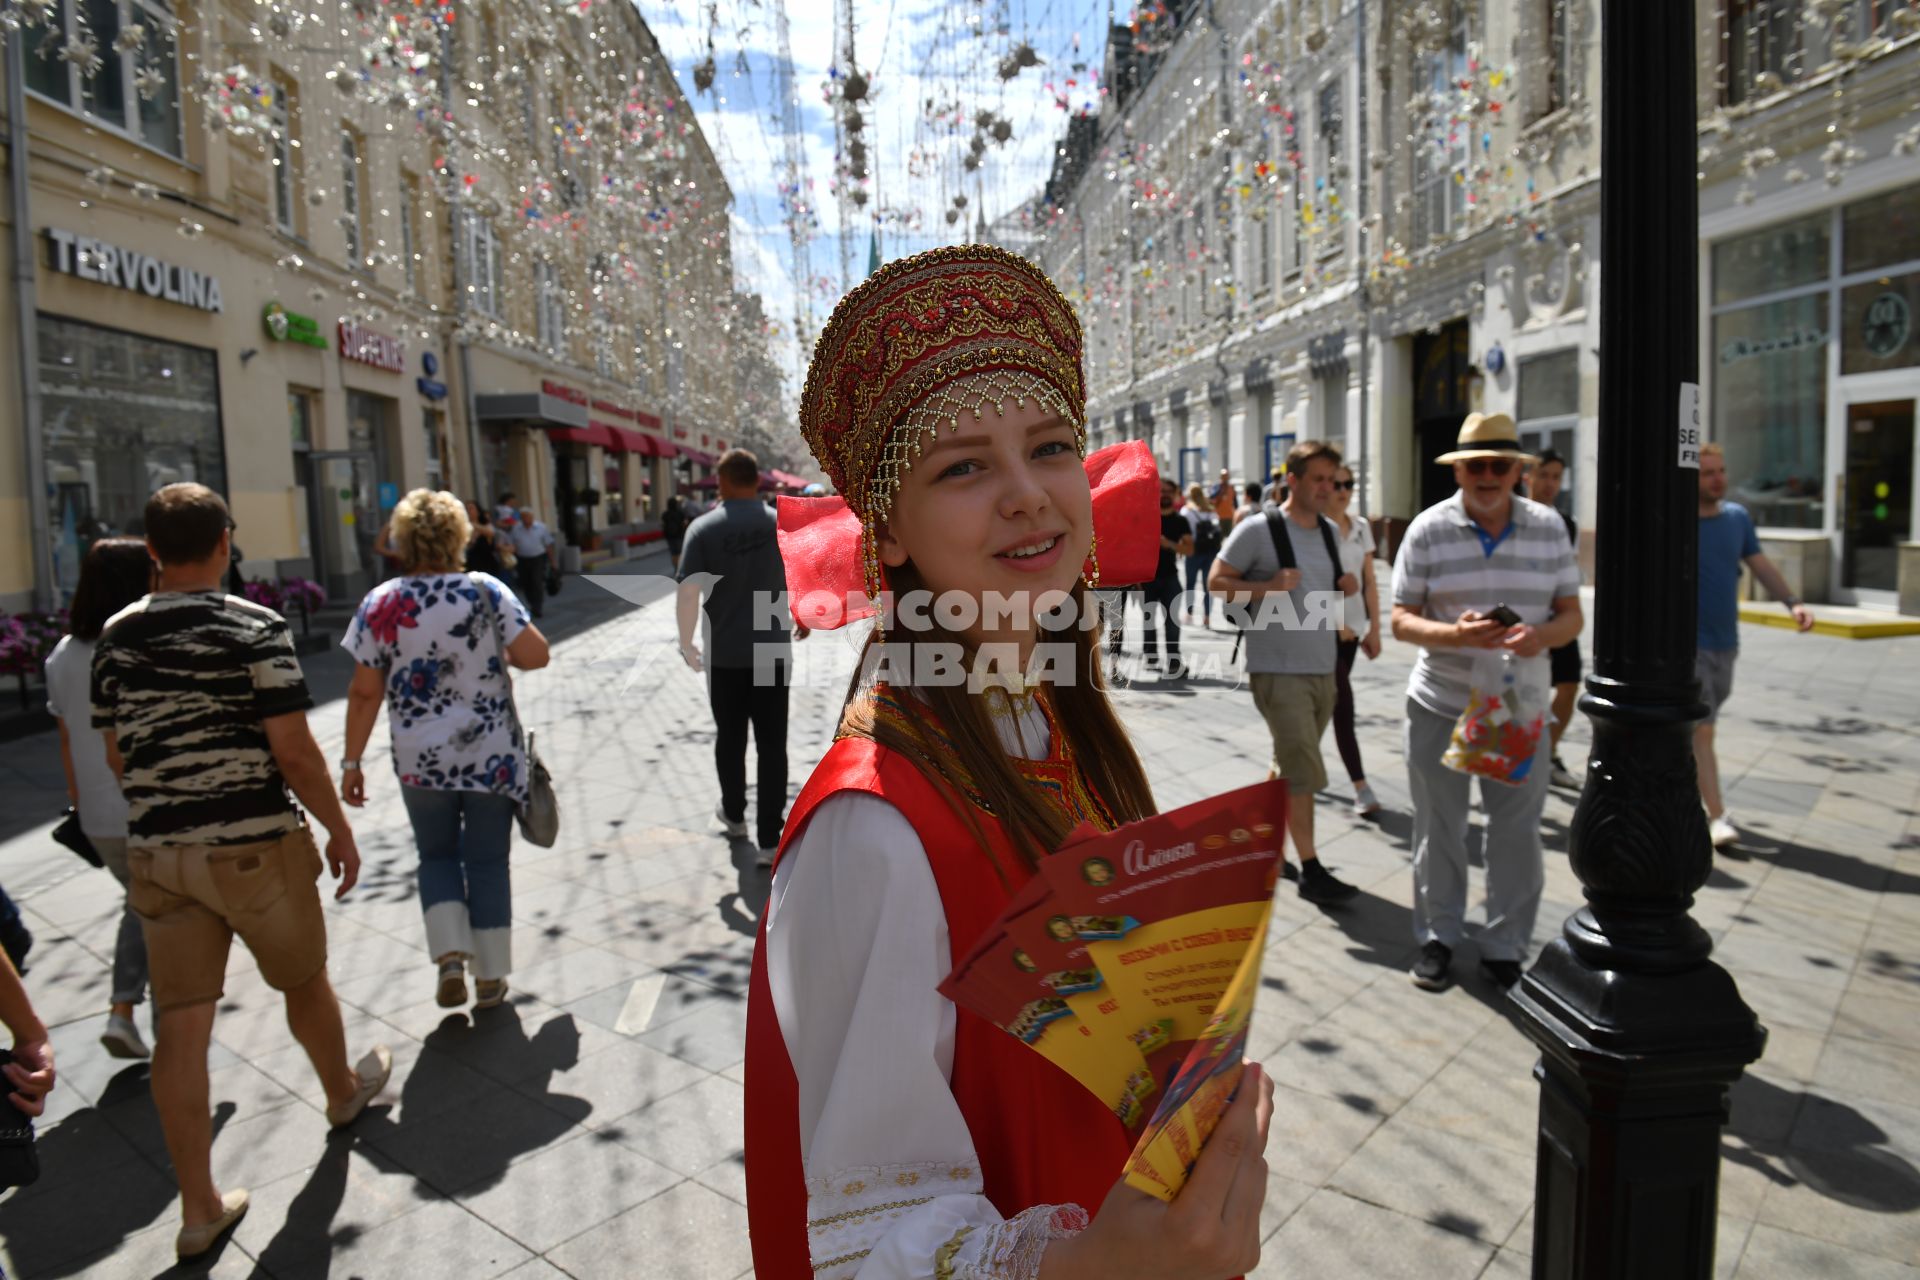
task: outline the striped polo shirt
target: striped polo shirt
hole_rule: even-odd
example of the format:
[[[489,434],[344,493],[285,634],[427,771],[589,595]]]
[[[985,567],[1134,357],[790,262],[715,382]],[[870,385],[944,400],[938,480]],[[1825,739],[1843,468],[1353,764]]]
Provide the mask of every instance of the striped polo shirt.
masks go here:
[[[1428,619],[1452,623],[1468,610],[1484,613],[1504,603],[1529,624],[1542,624],[1552,619],[1554,599],[1578,596],[1580,576],[1563,520],[1555,509],[1515,495],[1509,528],[1496,539],[1482,531],[1469,516],[1459,491],[1418,515],[1411,523],[1395,559],[1392,595],[1394,605],[1417,609]],[[1423,648],[1410,677],[1408,695],[1426,709],[1452,718],[1462,713],[1468,703],[1474,659],[1482,650]],[[1544,687],[1550,682],[1548,657],[1520,659],[1523,681]]]

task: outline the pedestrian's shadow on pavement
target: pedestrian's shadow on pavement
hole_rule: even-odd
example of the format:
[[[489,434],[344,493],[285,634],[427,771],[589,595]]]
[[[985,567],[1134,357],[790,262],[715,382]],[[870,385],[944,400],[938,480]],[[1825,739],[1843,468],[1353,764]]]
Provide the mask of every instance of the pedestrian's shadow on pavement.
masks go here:
[[[1749,1072],[1733,1085],[1730,1096],[1731,1116],[1727,1133],[1741,1141],[1723,1143],[1724,1159],[1759,1171],[1778,1187],[1802,1185],[1824,1197],[1856,1209],[1885,1214],[1908,1214],[1920,1208],[1920,1170],[1888,1146],[1889,1135],[1867,1116],[1852,1107],[1814,1093],[1784,1087]]]
[[[20,1276],[49,1277],[104,1273],[97,1268],[127,1239],[149,1229],[178,1210],[177,1188],[161,1154],[152,1159],[160,1168],[123,1168],[103,1163],[103,1152],[125,1150],[123,1139],[131,1131],[160,1132],[143,1063],[121,1071],[108,1082],[98,1105],[73,1112],[35,1138],[41,1173],[35,1184],[15,1192],[0,1207],[0,1232]],[[237,1111],[232,1101],[221,1101],[211,1114],[214,1140]],[[95,1186],[103,1192],[78,1204],[67,1198],[53,1199],[63,1188]],[[47,1211],[48,1203],[59,1204],[62,1212]]]
[[[1920,875],[1889,868],[1864,859],[1783,839],[1763,841],[1748,833],[1742,837],[1735,856],[1743,855],[1785,869],[1800,872],[1853,888],[1875,893],[1920,895]]]
[[[728,841],[730,858],[738,879],[738,890],[721,896],[716,905],[721,922],[737,933],[749,938],[756,938],[761,920],[770,897],[773,872],[771,868],[758,866],[759,849],[750,839],[730,837]]]
[[[1322,915],[1345,936],[1350,944],[1346,953],[1355,961],[1407,974],[1420,948],[1414,943],[1413,918],[1411,908],[1364,891],[1345,903],[1322,909]],[[1455,951],[1452,969],[1453,982],[1477,1000],[1512,1020],[1514,1012],[1506,993],[1477,974],[1478,942],[1471,937]],[[1277,980],[1269,977],[1263,981],[1270,986]]]

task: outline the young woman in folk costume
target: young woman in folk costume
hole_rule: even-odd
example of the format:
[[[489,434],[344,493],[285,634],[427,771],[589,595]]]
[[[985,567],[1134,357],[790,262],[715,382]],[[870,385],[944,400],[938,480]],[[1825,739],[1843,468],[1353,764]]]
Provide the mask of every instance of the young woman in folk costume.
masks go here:
[[[1254,1067],[1180,1195],[1167,1204],[1117,1183],[1131,1143],[1119,1120],[1086,1089],[1023,1043],[939,995],[936,988],[1047,854],[1081,821],[1109,828],[1155,811],[1144,772],[1101,686],[1097,631],[1042,632],[1015,624],[888,633],[888,643],[1018,646],[1022,668],[1039,639],[1071,645],[1071,674],[1031,691],[969,690],[965,683],[903,688],[855,676],[836,740],[799,796],[786,826],[752,976],[747,1053],[747,1183],[756,1273],[765,1279],[872,1277],[1220,1280],[1257,1260],[1271,1082]],[[796,601],[857,560],[866,593],[1065,594],[1089,610],[1102,552],[1153,541],[1151,465],[1127,510],[1092,491],[1085,451],[1080,327],[1067,301],[1032,264],[995,248],[972,246],[933,251],[887,265],[842,301],[817,344],[800,411],[806,440],[847,504],[833,520],[782,505],[782,549]]]

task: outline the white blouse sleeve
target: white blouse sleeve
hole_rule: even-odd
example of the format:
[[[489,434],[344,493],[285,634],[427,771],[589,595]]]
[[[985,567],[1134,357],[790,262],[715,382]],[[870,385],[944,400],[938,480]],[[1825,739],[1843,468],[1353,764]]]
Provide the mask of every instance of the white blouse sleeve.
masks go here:
[[[1004,1221],[984,1195],[982,1174],[968,1128],[950,1089],[956,1010],[936,989],[950,970],[950,943],[943,906],[925,851],[913,827],[894,806],[876,797],[848,792],[823,801],[782,861],[772,886],[766,936],[770,992],[798,1085],[800,1143],[808,1191],[808,1235],[815,1276],[829,1280],[1031,1278],[1048,1241],[1084,1227],[1085,1215],[1077,1206],[1037,1206]]]

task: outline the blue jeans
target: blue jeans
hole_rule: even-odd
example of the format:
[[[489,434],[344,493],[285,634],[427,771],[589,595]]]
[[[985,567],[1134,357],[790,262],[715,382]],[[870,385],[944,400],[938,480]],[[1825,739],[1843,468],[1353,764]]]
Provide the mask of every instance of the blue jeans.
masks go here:
[[[418,884],[425,920],[429,953],[437,961],[457,956],[472,959],[477,978],[504,978],[511,968],[510,932],[511,914],[509,851],[516,804],[511,797],[476,791],[431,789],[402,786],[402,796],[413,827],[420,858]]]

